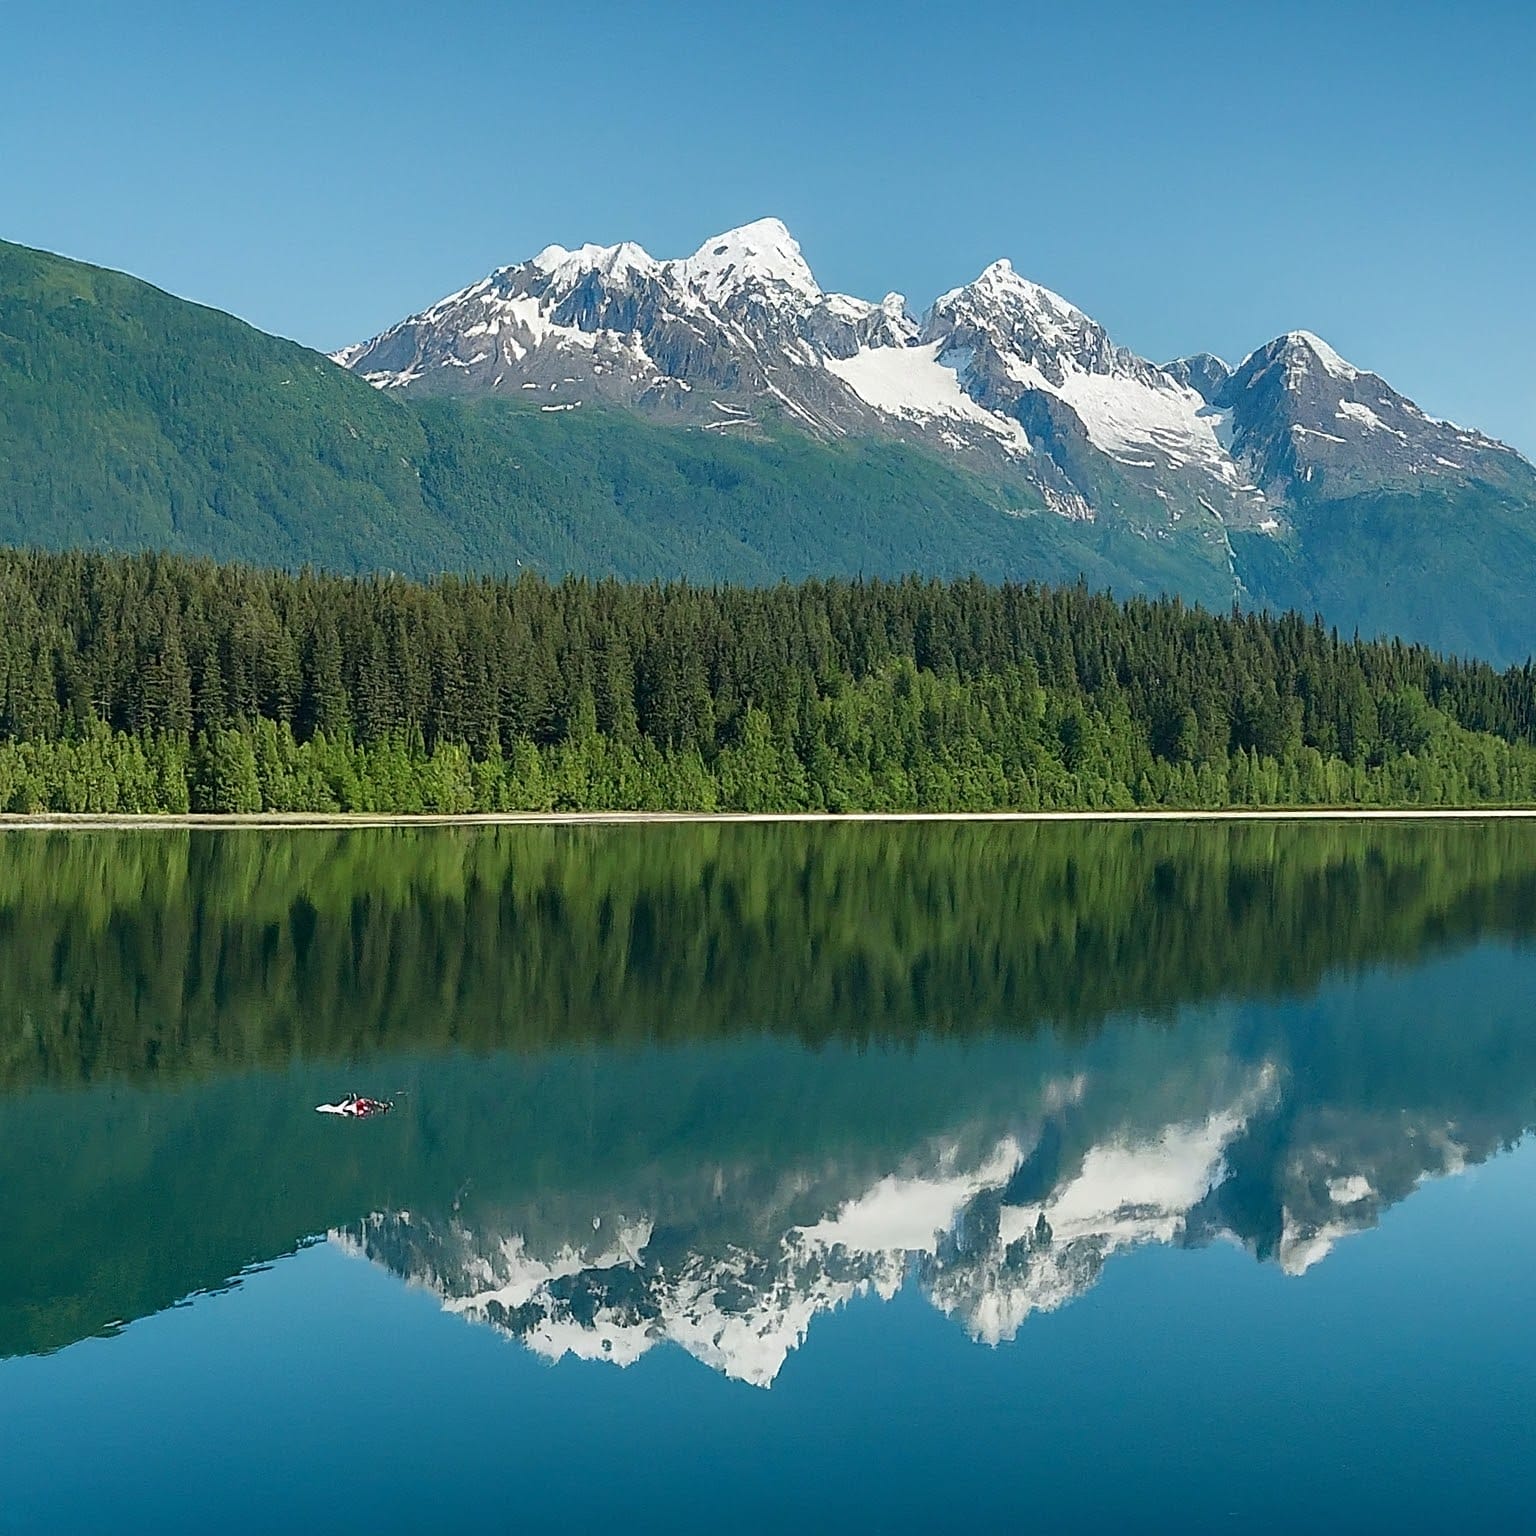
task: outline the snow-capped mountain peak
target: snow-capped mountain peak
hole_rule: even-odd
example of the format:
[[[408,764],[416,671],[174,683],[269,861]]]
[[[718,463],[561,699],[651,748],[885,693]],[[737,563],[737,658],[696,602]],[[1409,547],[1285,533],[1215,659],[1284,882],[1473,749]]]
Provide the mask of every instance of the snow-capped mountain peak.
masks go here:
[[[1362,371],[1347,361],[1325,341],[1310,331],[1298,330],[1287,333],[1279,339],[1280,347],[1288,365],[1305,369],[1315,364],[1334,377],[1345,380],[1352,380],[1359,377]]]
[[[694,254],[679,264],[684,280],[707,301],[719,304],[746,286],[779,285],[805,298],[820,299],[821,291],[793,236],[779,219],[769,217],[724,232],[704,242]]]
[[[962,349],[973,358],[972,373],[979,391],[996,396],[1006,409],[1010,385],[1059,394],[1072,374],[1115,375],[1133,378],[1154,389],[1164,389],[1172,382],[1151,364],[1113,343],[1101,325],[1059,294],[1018,274],[1006,258],[992,263],[972,282],[939,296],[925,318],[924,340],[943,340],[947,351]]]
[[[1213,397],[1231,413],[1232,448],[1251,468],[1254,478],[1272,498],[1294,502],[1392,490],[1416,492],[1437,482],[1467,478],[1494,484],[1529,476],[1529,466],[1513,451],[1482,435],[1431,417],[1373,372],[1354,366],[1314,333],[1292,330],[1250,353]]]
[[[1081,310],[1057,293],[1019,274],[1008,258],[1000,258],[990,264],[970,283],[948,291],[935,301],[934,309],[940,311],[952,308],[961,303],[982,303],[1056,318],[1060,322],[1087,318]]]

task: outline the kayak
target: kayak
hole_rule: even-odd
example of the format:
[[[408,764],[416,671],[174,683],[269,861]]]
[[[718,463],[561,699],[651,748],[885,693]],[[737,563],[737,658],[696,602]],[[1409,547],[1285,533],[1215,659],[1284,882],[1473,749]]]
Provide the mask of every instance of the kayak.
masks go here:
[[[352,1093],[339,1102],[316,1105],[316,1112],[352,1118],[361,1118],[386,1113],[394,1107],[393,1101],[374,1099]]]

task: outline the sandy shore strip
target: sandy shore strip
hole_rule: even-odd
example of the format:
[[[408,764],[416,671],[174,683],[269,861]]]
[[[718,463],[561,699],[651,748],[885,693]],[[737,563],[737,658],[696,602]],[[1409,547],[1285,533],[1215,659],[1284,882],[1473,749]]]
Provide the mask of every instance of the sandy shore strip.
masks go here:
[[[446,814],[329,813],[157,814],[0,814],[0,832],[146,830],[267,830],[533,826],[626,826],[699,824],[1038,823],[1072,822],[1085,823],[1536,820],[1536,807],[1476,808],[1267,808],[1210,810],[1094,810],[1068,811],[776,813],[716,812],[506,812]]]

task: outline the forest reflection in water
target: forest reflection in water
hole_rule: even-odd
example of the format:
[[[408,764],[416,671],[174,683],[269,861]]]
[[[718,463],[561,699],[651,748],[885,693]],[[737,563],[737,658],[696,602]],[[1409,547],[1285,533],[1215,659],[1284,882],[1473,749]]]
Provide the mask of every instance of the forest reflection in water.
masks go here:
[[[1524,941],[1536,930],[1536,835],[1525,823],[760,825],[9,834],[0,840],[0,1087],[192,1076],[389,1051],[514,1050],[621,1042],[693,1042],[763,1033],[805,1040],[905,1041],[1052,1027],[1085,1035],[1114,1013],[1170,1012],[1195,1001],[1300,995],[1336,969],[1407,962],[1495,936]]]

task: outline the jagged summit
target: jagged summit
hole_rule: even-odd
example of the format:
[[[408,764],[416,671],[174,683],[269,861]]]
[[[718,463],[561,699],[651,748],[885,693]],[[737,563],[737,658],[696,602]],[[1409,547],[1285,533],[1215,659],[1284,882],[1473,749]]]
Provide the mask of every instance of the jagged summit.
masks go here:
[[[1313,361],[1334,377],[1347,380],[1357,378],[1362,371],[1347,361],[1325,341],[1310,331],[1297,330],[1286,333],[1271,345],[1279,349],[1288,359],[1308,367]]]
[[[785,422],[823,438],[898,437],[965,459],[967,469],[1004,478],[1022,504],[1077,519],[1111,518],[1149,540],[1203,540],[1227,563],[1240,597],[1231,537],[1240,531],[1285,537],[1300,506],[1330,496],[1464,481],[1530,484],[1530,466],[1503,446],[1433,419],[1309,331],[1291,331],[1252,351],[1235,370],[1207,352],[1159,366],[1117,344],[1087,312],[998,259],[967,284],[946,291],[916,321],[899,293],[875,301],[823,291],[784,222],[767,216],[712,237],[688,257],[659,260],[636,244],[550,246],[528,261],[502,269],[334,359],[382,388],[425,393],[514,393],[553,414],[591,403],[622,407],[719,435],[753,434]]]
[[[1357,367],[1310,331],[1288,332],[1250,353],[1215,394],[1216,403],[1230,412],[1232,449],[1251,467],[1255,479],[1271,498],[1295,502],[1397,491],[1417,494],[1430,487],[1461,484],[1512,485],[1529,476],[1530,468],[1518,454],[1486,437],[1432,417],[1374,373]]]
[[[497,276],[531,268],[550,277],[557,284],[568,286],[591,272],[615,281],[658,276],[697,292],[706,302],[721,302],[745,289],[783,287],[807,298],[820,298],[820,289],[795,240],[781,220],[766,217],[713,236],[688,257],[658,260],[637,243],[626,241],[608,246],[586,243],[572,250],[558,244],[548,245],[526,263],[499,269]]]
[[[1082,316],[1082,312],[1062,296],[1018,273],[1008,258],[1000,258],[990,264],[970,283],[948,291],[935,300],[934,309],[944,309],[967,297],[982,299],[1006,305],[1025,307],[1066,316]]]
[[[1177,358],[1161,365],[1164,372],[1195,391],[1209,404],[1213,404],[1234,371],[1222,358],[1208,352],[1202,352],[1185,357]]]
[[[610,246],[585,244],[573,251],[558,245],[547,246],[533,258],[530,264],[559,281],[571,281],[590,270],[610,277],[618,277],[631,273],[652,273],[661,265],[638,245],[628,241]]]

